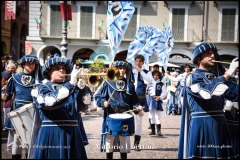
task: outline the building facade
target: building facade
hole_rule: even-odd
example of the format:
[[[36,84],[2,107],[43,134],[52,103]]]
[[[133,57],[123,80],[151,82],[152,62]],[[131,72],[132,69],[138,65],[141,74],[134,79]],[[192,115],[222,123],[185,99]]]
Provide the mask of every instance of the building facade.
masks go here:
[[[28,1],[16,1],[16,18],[11,20],[5,20],[5,1],[1,1],[1,34],[2,32],[1,39],[1,55],[11,55],[15,61],[22,57],[25,53],[25,44],[26,38],[28,34],[28,29],[29,23],[28,25],[29,18],[28,13]]]
[[[181,65],[185,63],[192,64],[191,60],[192,50],[196,45],[203,41],[215,43],[223,60],[229,61],[238,56],[239,49],[238,46],[239,41],[238,32],[239,31],[238,18],[239,14],[238,1],[149,1],[134,1],[136,10],[130,22],[126,32],[119,48],[119,52],[118,56],[124,59],[126,55],[130,42],[133,41],[136,31],[139,26],[150,25],[162,30],[164,24],[169,24],[172,28],[174,39],[174,47],[170,56],[170,62]],[[103,59],[105,64],[109,64],[113,57],[111,57],[109,43],[107,37],[106,21],[107,15],[107,1],[72,1],[72,14],[73,20],[68,22],[67,32],[68,42],[68,51],[66,57],[71,58],[75,61],[80,59],[82,65],[86,66],[96,59]],[[26,39],[32,43],[32,54],[36,55],[40,60],[40,64],[43,65],[47,55],[57,53],[61,54],[62,28],[62,22],[59,1],[29,1],[29,34]],[[150,58],[150,62],[156,61],[156,56],[154,55]],[[36,24],[36,19],[40,23]],[[39,24],[39,28],[35,27]]]

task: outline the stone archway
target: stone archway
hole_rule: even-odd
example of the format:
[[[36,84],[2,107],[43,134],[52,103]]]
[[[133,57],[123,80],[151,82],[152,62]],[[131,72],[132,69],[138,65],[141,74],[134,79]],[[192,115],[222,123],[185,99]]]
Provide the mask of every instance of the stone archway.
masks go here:
[[[78,50],[73,54],[72,61],[74,63],[76,63],[78,59],[79,61],[80,59],[80,63],[79,66],[82,67],[81,61],[85,61],[89,60],[90,56],[95,52],[91,49],[89,48],[83,48]]]
[[[124,50],[120,52],[116,54],[116,55],[114,59],[114,62],[116,60],[120,60],[125,61],[126,59],[128,50]]]
[[[50,45],[48,46],[44,45],[38,50],[37,55],[37,56],[39,60],[41,66],[43,66],[46,61],[47,57],[48,56],[49,56],[53,57],[55,53],[59,54],[61,57],[61,52],[59,46],[55,45]]]

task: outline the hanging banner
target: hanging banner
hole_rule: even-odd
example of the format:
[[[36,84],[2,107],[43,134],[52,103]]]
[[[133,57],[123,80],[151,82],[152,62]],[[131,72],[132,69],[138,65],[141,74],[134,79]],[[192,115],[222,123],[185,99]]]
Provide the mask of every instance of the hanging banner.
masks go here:
[[[30,42],[29,41],[25,41],[25,54],[27,55],[31,54],[32,50],[32,46]]]
[[[11,20],[11,18],[12,16],[12,19],[16,19],[16,1],[5,1],[5,20]]]

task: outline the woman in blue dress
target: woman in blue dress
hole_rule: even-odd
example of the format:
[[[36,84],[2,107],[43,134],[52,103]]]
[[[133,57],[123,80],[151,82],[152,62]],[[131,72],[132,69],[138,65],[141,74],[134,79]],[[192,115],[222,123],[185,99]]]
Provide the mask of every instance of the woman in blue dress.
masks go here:
[[[38,109],[41,123],[41,126],[38,132],[34,145],[32,146],[32,150],[30,158],[37,159],[85,159],[87,158],[85,149],[84,144],[86,144],[86,137],[84,129],[82,124],[82,120],[77,110],[77,103],[76,98],[78,93],[75,89],[77,84],[77,77],[80,71],[80,70],[75,69],[75,65],[72,70],[72,64],[71,60],[66,58],[55,56],[47,61],[43,69],[43,76],[49,80],[45,84],[41,84],[36,87],[31,93],[33,97],[35,107]],[[68,74],[71,73],[71,77],[69,82],[65,77],[67,73]]]
[[[214,63],[213,61],[218,59],[217,49],[215,45],[211,43],[202,43],[193,50],[193,63],[197,64],[199,68],[187,75],[185,82],[185,87],[183,105],[181,126],[178,159],[187,158],[201,158],[228,159],[234,157],[233,152],[233,147],[229,130],[223,110],[225,101],[226,98],[235,102],[238,98],[238,91],[239,85],[230,82],[229,79],[233,74],[238,66],[238,63],[236,59],[232,61],[228,70],[227,71],[218,63]]]
[[[168,115],[172,114],[173,115],[177,114],[178,110],[178,92],[177,88],[178,84],[178,80],[177,77],[179,74],[179,73],[175,71],[170,75],[172,76],[167,76],[171,81],[170,80],[171,86],[168,86],[168,91],[166,107],[166,114]]]

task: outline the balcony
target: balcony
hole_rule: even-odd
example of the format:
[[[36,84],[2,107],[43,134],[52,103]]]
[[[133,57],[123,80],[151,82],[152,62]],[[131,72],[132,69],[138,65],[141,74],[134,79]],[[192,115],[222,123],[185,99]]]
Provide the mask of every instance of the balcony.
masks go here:
[[[79,29],[78,30],[77,25],[70,25],[67,29],[68,34],[68,38],[77,39],[106,39],[106,31],[100,29],[95,31],[95,32],[99,32],[98,36],[93,37],[92,28],[90,27],[83,27]],[[229,31],[223,31],[219,34],[218,29],[208,29],[207,36],[207,40],[205,37],[205,40],[213,42],[221,42],[228,43],[226,42],[234,43],[239,42],[239,39],[238,32],[236,33]],[[174,41],[177,42],[198,42],[202,40],[202,35],[201,31],[197,33],[195,29],[188,29],[187,32],[185,40],[184,37],[184,31],[181,31],[173,30]],[[61,38],[62,36],[62,25],[45,24],[41,24],[40,29],[40,36],[42,37]],[[136,29],[132,29],[128,28],[123,39],[123,41],[133,41],[136,31]],[[219,40],[219,36],[222,35],[221,37],[222,37],[220,41]],[[51,26],[50,30],[48,32],[47,29]]]

